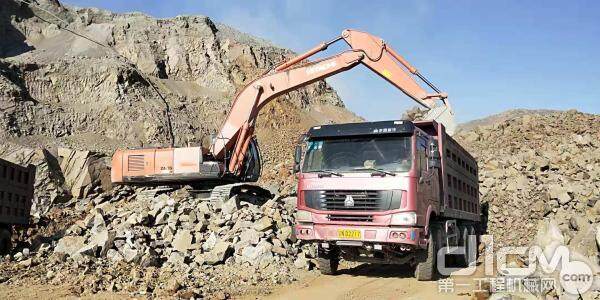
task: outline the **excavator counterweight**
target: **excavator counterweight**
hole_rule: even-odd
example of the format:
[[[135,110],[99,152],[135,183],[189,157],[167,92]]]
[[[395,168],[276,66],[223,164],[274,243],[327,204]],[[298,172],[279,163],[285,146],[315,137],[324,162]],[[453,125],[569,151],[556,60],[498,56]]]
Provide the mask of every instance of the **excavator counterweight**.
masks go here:
[[[347,29],[338,37],[318,45],[305,53],[277,65],[262,76],[250,82],[237,94],[227,115],[220,129],[209,148],[194,147],[117,150],[112,159],[112,182],[117,183],[193,183],[219,185],[238,182],[252,182],[258,180],[261,170],[260,152],[254,136],[255,123],[259,110],[276,97],[347,70],[362,64],[401,91],[410,98],[428,110],[426,119],[435,120],[444,124],[449,132],[453,132],[455,127],[453,113],[446,94],[440,91],[415,68],[380,38],[364,32]],[[351,48],[338,54],[314,61],[306,61],[312,56],[327,49],[330,45],[343,39]],[[415,77],[427,85],[433,91],[429,92],[418,84]]]

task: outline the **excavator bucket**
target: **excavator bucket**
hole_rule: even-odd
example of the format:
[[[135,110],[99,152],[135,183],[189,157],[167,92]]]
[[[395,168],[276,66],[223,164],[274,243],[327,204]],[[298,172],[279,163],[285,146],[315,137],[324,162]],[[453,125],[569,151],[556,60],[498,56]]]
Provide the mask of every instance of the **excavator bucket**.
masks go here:
[[[453,111],[447,106],[435,106],[428,111],[422,118],[424,120],[434,120],[439,123],[443,124],[446,129],[447,133],[452,136],[455,132],[457,128]]]

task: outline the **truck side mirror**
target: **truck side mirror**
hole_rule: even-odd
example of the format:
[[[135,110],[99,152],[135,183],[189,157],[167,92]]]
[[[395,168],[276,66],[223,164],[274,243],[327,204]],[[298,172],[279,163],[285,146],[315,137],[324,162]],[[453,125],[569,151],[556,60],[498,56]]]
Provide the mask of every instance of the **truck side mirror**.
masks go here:
[[[428,164],[431,168],[441,168],[441,162],[438,144],[436,140],[431,140],[429,144],[429,154],[430,152]]]
[[[302,155],[302,147],[299,145],[298,144],[295,148],[294,159],[294,165],[293,169],[294,173],[298,173],[300,170],[300,166]]]

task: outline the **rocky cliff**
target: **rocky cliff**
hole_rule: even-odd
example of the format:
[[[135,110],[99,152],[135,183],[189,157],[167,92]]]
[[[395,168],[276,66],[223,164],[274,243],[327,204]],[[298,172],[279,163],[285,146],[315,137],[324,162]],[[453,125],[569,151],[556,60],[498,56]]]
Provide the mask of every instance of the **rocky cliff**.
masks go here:
[[[0,91],[0,115],[4,121],[0,125],[0,136],[11,141],[34,146],[60,145],[109,153],[116,147],[162,146],[168,145],[167,107],[171,114],[176,145],[200,144],[205,136],[216,130],[224,118],[236,91],[278,62],[294,55],[291,51],[276,46],[264,40],[247,35],[203,16],[182,16],[170,19],[156,19],[139,13],[116,14],[101,10],[68,8],[53,0],[38,1],[43,10],[7,0],[0,9],[0,30],[5,37],[0,42]],[[277,146],[293,144],[294,136],[313,123],[356,120],[355,116],[345,109],[337,94],[325,82],[319,82],[280,98],[264,110],[259,119],[258,136],[266,138],[263,142],[268,161],[274,161],[274,154],[281,160],[288,152]],[[59,24],[66,29],[91,38],[102,45],[70,33],[44,20]],[[58,21],[54,16],[62,17],[66,22]],[[156,87],[164,99],[151,86]]]

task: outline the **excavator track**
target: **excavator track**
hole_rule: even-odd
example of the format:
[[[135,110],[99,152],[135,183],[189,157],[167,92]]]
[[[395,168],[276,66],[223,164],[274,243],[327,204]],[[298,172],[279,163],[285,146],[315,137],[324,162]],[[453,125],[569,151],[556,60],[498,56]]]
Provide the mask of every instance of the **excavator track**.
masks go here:
[[[236,195],[243,198],[246,202],[257,203],[264,201],[273,197],[273,194],[269,191],[257,185],[248,183],[235,183],[233,184],[229,184],[217,186],[212,189],[209,199],[210,202],[216,205],[219,205]]]

